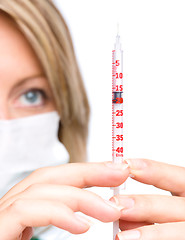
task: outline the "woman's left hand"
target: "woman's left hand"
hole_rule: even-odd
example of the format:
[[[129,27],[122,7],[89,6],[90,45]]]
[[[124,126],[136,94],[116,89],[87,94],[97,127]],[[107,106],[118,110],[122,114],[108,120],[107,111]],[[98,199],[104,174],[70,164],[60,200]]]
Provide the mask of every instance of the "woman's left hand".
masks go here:
[[[158,188],[169,191],[171,192],[173,196],[151,195],[131,195],[127,196],[123,195],[118,195],[111,199],[126,208],[122,212],[120,220],[120,229],[123,231],[118,234],[117,239],[124,240],[172,240],[176,239],[181,240],[185,239],[185,168],[183,167],[176,166],[145,159],[129,159],[128,161],[132,178],[143,183],[153,185]]]

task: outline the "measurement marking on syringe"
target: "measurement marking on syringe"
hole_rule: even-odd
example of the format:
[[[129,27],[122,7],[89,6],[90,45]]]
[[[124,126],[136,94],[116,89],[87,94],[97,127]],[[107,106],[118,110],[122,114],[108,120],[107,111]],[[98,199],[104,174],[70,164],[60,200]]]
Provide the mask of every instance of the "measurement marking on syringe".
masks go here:
[[[124,77],[123,72],[123,53],[121,49],[120,38],[120,37],[117,33],[116,39],[115,48],[112,52],[112,158],[113,162],[118,163],[123,162],[123,156],[124,158],[123,149],[123,138],[124,140],[123,131],[123,78]],[[117,222],[114,222],[113,237],[114,240],[119,230],[119,221],[115,221]],[[115,187],[117,188],[114,188],[114,194],[119,194],[119,187]]]

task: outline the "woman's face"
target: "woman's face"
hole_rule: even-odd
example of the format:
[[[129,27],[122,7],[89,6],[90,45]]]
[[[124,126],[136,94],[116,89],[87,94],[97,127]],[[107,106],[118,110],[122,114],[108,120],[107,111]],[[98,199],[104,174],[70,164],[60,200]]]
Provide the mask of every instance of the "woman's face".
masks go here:
[[[19,118],[36,114],[43,113],[55,110],[55,106],[51,90],[47,80],[44,75],[42,68],[34,52],[27,41],[24,37],[14,25],[14,23],[7,17],[0,13],[0,120],[11,119]]]

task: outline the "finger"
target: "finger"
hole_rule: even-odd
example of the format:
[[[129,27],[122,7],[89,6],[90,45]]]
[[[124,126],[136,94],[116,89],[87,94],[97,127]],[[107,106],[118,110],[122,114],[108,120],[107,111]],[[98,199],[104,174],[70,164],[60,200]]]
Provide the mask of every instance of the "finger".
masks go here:
[[[31,200],[25,199],[23,200],[18,200],[1,212],[0,219],[0,229],[1,239],[6,240],[14,240],[19,237],[19,236],[25,229],[28,226],[38,227],[43,226],[53,225],[57,227],[68,231],[74,234],[77,234],[85,232],[90,228],[89,222],[84,218],[78,216],[69,208],[63,204],[57,201],[53,202],[49,201],[37,200]],[[11,225],[11,232],[10,230]]]
[[[121,230],[122,231],[129,230],[144,226],[149,225],[153,225],[152,223],[144,222],[132,222],[121,220],[120,219],[119,226]]]
[[[104,200],[99,196],[94,193],[81,189],[70,186],[65,186],[46,184],[34,184],[21,193],[13,196],[5,201],[1,205],[1,211],[6,208],[12,204],[17,200],[24,199],[55,201],[59,201],[67,206],[74,211],[80,211],[85,214],[95,218],[104,222],[114,221],[120,218],[121,214],[119,210],[123,208],[109,201]]]
[[[139,228],[133,230],[125,231],[118,233],[116,240],[154,240],[158,239],[163,240],[172,240],[177,239],[181,240],[185,239],[185,222],[181,222],[179,223],[167,223],[150,226],[146,226]]]
[[[124,163],[119,164],[108,162],[102,163],[79,163],[67,164],[55,167],[47,167],[39,169],[35,171],[29,176],[13,187],[1,200],[2,201],[6,200],[6,199],[15,194],[24,190],[29,186],[35,183],[44,183],[55,184],[70,185],[83,188],[89,186],[113,187],[121,185],[128,177],[129,173],[128,164]]]
[[[153,185],[158,188],[172,192],[174,195],[185,196],[185,184],[184,186],[185,178],[185,168],[155,161],[146,159],[129,159],[127,160],[126,160],[129,164],[132,178],[140,182],[147,184]]]
[[[164,196],[158,195],[135,195],[130,196],[116,195],[112,201],[115,200],[117,204],[121,205],[125,208],[122,211],[121,218],[122,220],[136,222],[162,223],[168,222],[185,221],[185,214],[184,216],[185,208],[185,198],[181,197]]]

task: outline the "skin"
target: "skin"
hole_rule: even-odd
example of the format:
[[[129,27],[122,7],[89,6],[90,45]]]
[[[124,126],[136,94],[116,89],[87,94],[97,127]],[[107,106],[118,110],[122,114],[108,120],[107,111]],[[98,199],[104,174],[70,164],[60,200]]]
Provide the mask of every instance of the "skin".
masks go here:
[[[0,14],[0,50],[1,48],[0,60],[0,120],[5,120],[18,118],[46,112],[53,111],[56,109],[50,88],[48,82],[43,73],[43,71],[37,58],[29,44],[24,37],[18,30],[14,25],[12,21],[1,13]]]
[[[103,222],[109,222],[117,220],[121,217],[121,212],[122,206],[116,205],[109,201],[106,201],[97,195],[81,188],[93,186],[109,187],[110,186],[117,186],[124,182],[128,176],[129,172],[127,164],[113,164],[109,162],[104,163],[80,163],[68,164],[55,167],[49,167],[41,168],[35,171],[28,177],[13,187],[0,201],[0,232],[2,240],[13,240],[17,239],[26,240],[30,239],[33,233],[32,227],[46,226],[51,224],[62,229],[64,229],[74,234],[84,233],[88,230],[91,224],[89,220],[83,217],[79,218],[74,212],[79,211],[87,215],[95,218]],[[9,230],[11,225],[11,233]]]
[[[146,159],[128,159],[127,161],[130,167],[130,172],[135,180],[145,184],[149,184],[161,189],[171,192],[172,196],[150,195],[133,195],[125,196],[117,195],[111,200],[118,204],[126,207],[122,212],[120,220],[120,227],[122,232],[118,234],[117,239],[124,240],[154,240],[158,239],[163,240],[185,239],[185,189],[184,180],[185,182],[185,168],[158,162]],[[160,223],[155,226],[154,223]]]
[[[111,222],[119,219],[121,232],[117,235],[117,239],[144,240],[153,240],[160,239],[165,240],[180,239],[184,239],[185,233],[185,189],[184,184],[185,168],[179,167],[144,159],[128,159],[129,167],[127,163],[118,164],[113,164],[108,162],[102,163],[88,163],[70,164],[54,167],[41,168],[35,171],[29,176],[15,186],[4,196],[0,200],[0,235],[2,240],[29,240],[33,234],[33,227],[53,225],[75,234],[84,232],[88,230],[90,226],[90,221],[83,217],[79,218],[74,212],[78,211],[104,222]],[[56,110],[51,90],[39,62],[32,49],[24,37],[7,17],[0,13],[0,47],[1,51],[0,58],[0,120],[6,120],[24,117]],[[124,196],[118,195],[111,199],[111,202],[107,202],[95,194],[82,189],[90,186],[113,187],[122,184],[127,178],[129,174],[129,170],[135,180],[146,184],[150,184],[167,191],[171,192],[173,196],[141,195]],[[155,226],[154,223],[160,223]]]
[[[16,185],[5,195],[0,200],[0,235],[2,240],[27,240],[31,238],[33,234],[33,227],[53,225],[60,228],[75,234],[86,232],[90,226],[90,220],[79,216],[74,213],[78,211],[104,222],[111,222],[119,219],[121,215],[121,207],[109,201],[106,201],[97,195],[86,190],[83,188],[93,186],[110,187],[117,186],[123,183],[129,175],[128,164],[124,163],[115,165],[106,161],[105,163],[88,163],[70,164],[53,167],[40,168]],[[51,91],[47,80],[44,75],[41,67],[32,49],[24,37],[18,30],[10,19],[0,12],[0,47],[1,51],[0,58],[0,120],[7,120],[24,117],[56,110]]]

